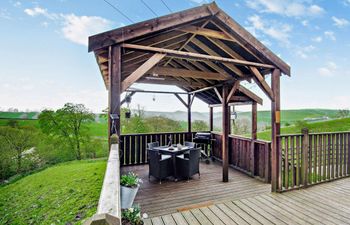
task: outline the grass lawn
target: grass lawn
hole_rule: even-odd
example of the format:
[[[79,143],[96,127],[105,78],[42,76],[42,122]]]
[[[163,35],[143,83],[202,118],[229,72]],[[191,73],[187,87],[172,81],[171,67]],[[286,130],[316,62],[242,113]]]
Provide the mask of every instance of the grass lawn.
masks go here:
[[[310,133],[321,132],[333,132],[350,131],[350,118],[346,118],[342,119],[339,119],[327,121],[310,123],[306,125],[308,128]],[[292,126],[288,127],[285,127],[281,128],[281,134],[294,134],[301,133],[301,128],[299,127]],[[269,131],[258,132],[258,138],[264,140],[270,140],[271,138],[271,131],[269,130]]]
[[[102,160],[89,161],[88,160],[70,162],[57,165],[26,177],[8,185],[0,187],[0,224],[80,224],[85,219],[90,217],[95,213],[103,180],[106,162]]]

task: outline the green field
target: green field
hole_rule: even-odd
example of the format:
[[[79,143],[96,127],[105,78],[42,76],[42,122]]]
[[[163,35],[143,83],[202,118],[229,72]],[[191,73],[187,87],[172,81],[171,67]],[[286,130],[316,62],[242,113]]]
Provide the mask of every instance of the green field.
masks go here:
[[[85,219],[90,217],[95,213],[105,171],[106,162],[101,160],[91,161],[84,160],[60,164],[28,176],[6,186],[0,187],[0,224],[80,224]]]
[[[309,123],[306,125],[309,130],[310,133],[315,132],[331,132],[346,131],[350,131],[350,118],[346,118],[342,119],[337,119],[328,121]],[[285,127],[281,128],[281,134],[292,134],[301,133],[301,127],[291,126],[289,127]],[[261,139],[266,140],[270,140],[271,138],[271,131],[264,131],[258,133],[258,138]]]
[[[325,116],[330,118],[331,119],[337,118],[337,116],[338,110],[322,109],[302,109],[298,110],[282,110],[281,113],[281,122],[283,126],[286,122],[291,124],[305,119],[306,118],[318,118],[323,117]],[[271,123],[271,112],[269,111],[258,111],[258,122],[263,122],[269,124]],[[243,116],[247,116],[251,114],[247,112],[243,112],[238,114],[238,116],[242,115]]]

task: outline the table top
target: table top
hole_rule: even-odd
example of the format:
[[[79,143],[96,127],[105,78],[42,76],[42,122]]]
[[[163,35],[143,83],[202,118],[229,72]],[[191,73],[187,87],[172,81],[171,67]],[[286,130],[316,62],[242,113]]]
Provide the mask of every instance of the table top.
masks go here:
[[[179,150],[178,148],[173,146],[172,148],[174,149],[169,149],[172,147],[166,146],[160,146],[158,147],[154,147],[153,149],[160,151],[162,153],[168,153],[173,154],[180,153],[190,150],[191,148],[187,146],[182,146],[181,150],[180,148]]]

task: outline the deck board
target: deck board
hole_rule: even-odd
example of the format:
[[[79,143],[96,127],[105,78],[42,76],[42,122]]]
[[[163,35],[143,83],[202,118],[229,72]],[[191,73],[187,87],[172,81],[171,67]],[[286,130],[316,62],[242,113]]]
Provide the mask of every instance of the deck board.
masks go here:
[[[199,208],[196,205],[211,203],[213,204],[227,201],[228,199],[235,200],[254,196],[270,192],[270,185],[257,180],[233,169],[229,168],[229,182],[227,183],[222,182],[222,168],[220,164],[212,162],[208,165],[202,162],[200,165],[201,176],[195,175],[189,182],[183,181],[174,182],[173,180],[164,180],[161,184],[152,177],[150,182],[148,179],[148,165],[123,167],[121,172],[126,173],[130,171],[136,172],[143,181],[134,202],[141,206],[143,212],[145,212],[151,217],[156,217],[162,215],[171,214],[176,212],[182,208],[192,207]]]
[[[292,191],[280,194],[274,193],[263,193],[259,195],[252,196],[245,199],[238,199],[230,201],[229,199],[225,202],[205,207],[194,209],[173,214],[173,218],[181,216],[188,222],[185,223],[175,220],[177,225],[188,224],[204,224],[328,224],[350,224],[350,206],[349,202],[350,196],[350,177],[344,179],[322,184],[305,189]],[[160,217],[164,220],[164,216]]]

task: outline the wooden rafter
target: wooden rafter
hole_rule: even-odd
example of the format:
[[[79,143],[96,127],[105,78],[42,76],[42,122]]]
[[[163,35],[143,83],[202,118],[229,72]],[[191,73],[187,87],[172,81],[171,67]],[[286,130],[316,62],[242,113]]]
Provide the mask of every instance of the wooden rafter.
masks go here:
[[[232,41],[234,40],[224,32],[214,30],[196,26],[191,25],[181,28],[176,29],[185,32],[194,34],[199,35],[220,39]]]
[[[167,54],[168,56],[172,57],[188,59],[203,61],[209,60],[214,61],[231,63],[233,64],[246,66],[250,66],[273,69],[275,67],[271,65],[253,62],[242,60],[235,59],[216,56],[207,55],[196,53],[180,51],[168,49],[153,47],[139,45],[129,44],[124,43],[121,47],[132,49],[137,49],[141,51],[152,52]]]
[[[155,65],[162,59],[167,55],[165,54],[155,53],[157,54],[155,54],[143,64],[130,75],[125,79],[123,81],[121,85],[121,92],[123,92],[128,88],[135,82],[139,79],[146,73]]]
[[[167,78],[163,80],[151,80],[144,78],[140,78],[136,83],[154,84],[167,85],[172,85],[177,86],[181,88],[182,87],[200,88],[202,88],[206,86],[197,82],[180,81],[173,78]]]
[[[236,81],[233,85],[227,97],[227,102],[229,102],[231,98],[234,94],[240,85],[240,82],[238,81]]]
[[[183,48],[196,36],[196,34],[192,34],[188,39],[179,49],[180,51],[184,49]],[[201,26],[202,27],[206,26],[209,22],[209,20],[205,21]],[[170,58],[165,64],[165,66],[169,63],[171,62],[172,58]]]
[[[187,103],[177,94],[174,94],[176,97],[177,98],[181,101],[183,105],[187,108],[189,107]]]
[[[217,88],[218,87],[214,87],[214,90],[221,103],[223,102],[223,99],[220,93]]]
[[[119,43],[153,32],[155,32],[169,28],[178,26],[180,24],[179,20],[183,24],[192,22],[194,21],[211,17],[213,14],[217,13],[217,9],[210,4],[205,7],[198,7],[187,10],[180,13],[175,13],[157,18],[134,24],[121,28],[109,31],[89,37],[89,51],[93,51],[115,44]]]
[[[168,67],[157,67],[155,68],[150,70],[149,72],[155,74],[166,76],[182,77],[195,78],[199,78],[211,80],[226,80],[226,77],[221,75],[220,73],[209,72],[205,72],[193,70],[181,69],[174,68]]]
[[[253,77],[253,78],[256,83],[268,97],[272,100],[274,100],[274,95],[271,89],[265,80],[263,76],[255,67],[250,67],[251,70],[254,76]]]
[[[241,85],[239,85],[238,90],[238,91],[242,93],[248,97],[255,102],[256,102],[261,105],[262,105],[263,101],[261,98],[248,89]]]
[[[194,38],[191,42],[208,54],[214,56],[222,57],[218,54],[218,53],[213,50],[196,38]],[[223,63],[223,65],[230,69],[232,71],[239,76],[242,77],[243,75],[242,71],[239,69],[233,64],[227,63]]]

